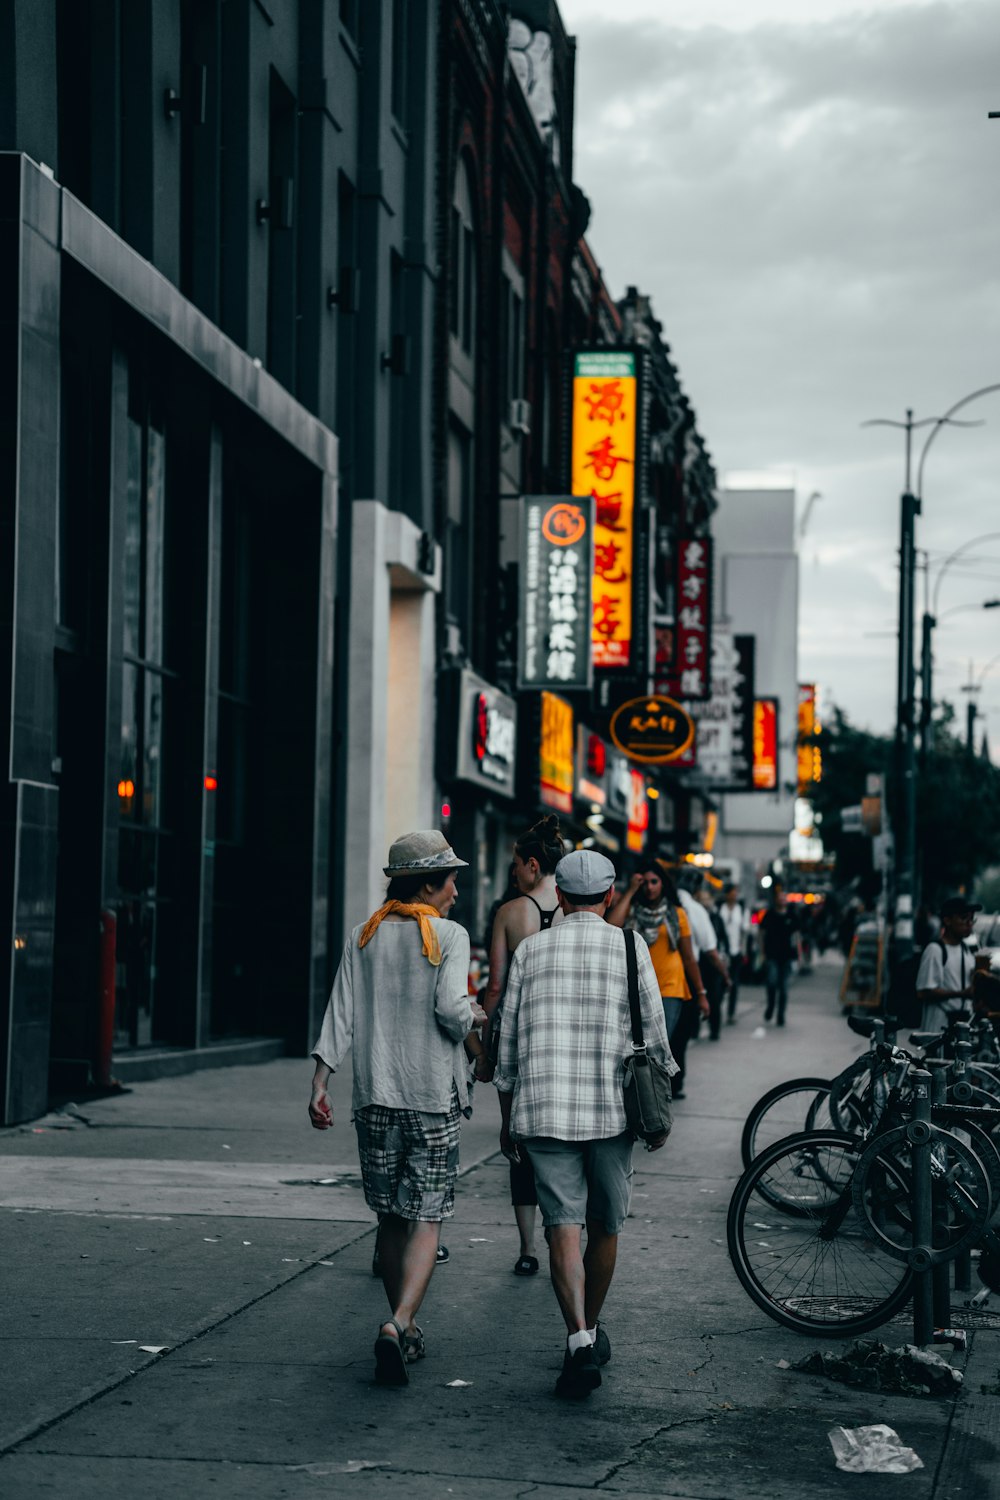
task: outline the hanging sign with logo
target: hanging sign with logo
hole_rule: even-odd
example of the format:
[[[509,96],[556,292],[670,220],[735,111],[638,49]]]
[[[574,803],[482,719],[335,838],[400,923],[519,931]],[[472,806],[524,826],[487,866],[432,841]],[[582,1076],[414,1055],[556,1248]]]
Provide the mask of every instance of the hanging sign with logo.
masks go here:
[[[627,823],[631,791],[631,770],[627,759],[618,749],[609,749],[605,778],[607,793],[605,816]]]
[[[575,773],[575,737],[573,708],[567,701],[547,690],[541,693],[541,721],[539,767],[539,795],[542,803],[559,811],[568,813],[572,811]]]
[[[592,684],[592,657],[590,635],[590,597],[594,550],[593,500],[587,493],[583,498],[529,496],[522,499],[520,566],[519,688],[589,688]]]
[[[450,781],[453,777],[507,797],[514,797],[515,783],[518,713],[516,701],[467,668],[458,671],[448,685],[442,684],[441,701],[444,712],[443,724],[456,726],[457,738],[446,751],[448,759],[443,769],[444,780]],[[449,728],[448,738],[455,732]]]
[[[677,542],[675,585],[675,620],[673,638],[673,666],[668,679],[670,691],[685,699],[708,699],[711,691],[711,624],[712,540],[707,537],[685,536]]]
[[[773,791],[778,787],[778,701],[776,697],[755,698],[754,707],[753,746],[753,789],[757,791]]]
[[[601,668],[627,669],[634,664],[636,633],[634,626],[634,580],[636,545],[636,470],[638,454],[639,384],[635,351],[577,351],[573,364],[571,486],[576,494],[591,494],[595,507],[595,543],[593,569],[592,628],[594,666]]]
[[[630,760],[651,764],[666,764],[677,760],[692,744],[695,732],[694,721],[682,705],[667,697],[653,695],[630,700],[619,707],[611,717],[610,732],[613,742]]]

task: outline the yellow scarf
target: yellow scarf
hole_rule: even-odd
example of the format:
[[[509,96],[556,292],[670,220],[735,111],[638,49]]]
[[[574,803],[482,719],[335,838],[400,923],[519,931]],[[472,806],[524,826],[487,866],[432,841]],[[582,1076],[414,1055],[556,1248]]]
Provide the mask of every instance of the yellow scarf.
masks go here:
[[[396,915],[417,920],[422,940],[422,952],[432,966],[440,966],[442,957],[438,933],[429,919],[440,917],[440,912],[430,904],[420,903],[404,903],[394,899],[384,903],[366,922],[359,939],[359,947],[364,948],[374,936],[382,922],[387,916]]]

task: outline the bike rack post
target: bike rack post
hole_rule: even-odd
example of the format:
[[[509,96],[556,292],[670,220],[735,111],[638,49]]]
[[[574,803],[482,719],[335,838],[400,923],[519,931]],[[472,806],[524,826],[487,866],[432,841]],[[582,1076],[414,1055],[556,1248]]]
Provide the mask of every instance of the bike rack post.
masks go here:
[[[932,1343],[934,1322],[934,1302],[931,1272],[931,1252],[933,1236],[931,1158],[931,1075],[926,1069],[916,1069],[909,1075],[913,1086],[914,1116],[906,1130],[911,1145],[913,1244],[909,1253],[909,1263],[915,1274],[913,1300],[914,1342],[918,1347]]]
[[[949,1328],[951,1320],[950,1289],[950,1274],[949,1265],[947,1261],[932,1266],[931,1279],[933,1294],[933,1320],[935,1329]],[[932,1204],[931,1214],[932,1226],[932,1245],[938,1249],[947,1241],[941,1232],[946,1222],[945,1206],[939,1196]],[[944,1069],[935,1069],[932,1075],[931,1098],[933,1106],[944,1105],[947,1101],[948,1080]]]

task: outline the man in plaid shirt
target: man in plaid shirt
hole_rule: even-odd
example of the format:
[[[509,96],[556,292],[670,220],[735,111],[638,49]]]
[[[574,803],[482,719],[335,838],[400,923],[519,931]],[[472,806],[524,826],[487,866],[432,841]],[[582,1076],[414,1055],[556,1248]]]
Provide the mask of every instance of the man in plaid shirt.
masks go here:
[[[557,893],[565,918],[561,925],[523,940],[511,959],[500,1032],[498,1061],[494,1081],[501,1095],[501,1149],[514,1161],[526,1150],[534,1169],[549,1246],[552,1281],[568,1332],[563,1368],[556,1385],[557,1394],[579,1399],[601,1384],[600,1367],[610,1359],[610,1342],[598,1319],[613,1276],[619,1234],[629,1209],[632,1139],[627,1131],[623,1097],[623,1063],[632,1050],[624,934],[603,920],[614,890],[615,868],[609,859],[591,849],[565,855],[555,870]],[[642,1024],[649,1054],[676,1072],[667,1039],[662,1001],[646,944],[636,944]],[[587,1223],[587,1250],[582,1254],[581,1229]],[[658,1150],[666,1137],[649,1147]]]

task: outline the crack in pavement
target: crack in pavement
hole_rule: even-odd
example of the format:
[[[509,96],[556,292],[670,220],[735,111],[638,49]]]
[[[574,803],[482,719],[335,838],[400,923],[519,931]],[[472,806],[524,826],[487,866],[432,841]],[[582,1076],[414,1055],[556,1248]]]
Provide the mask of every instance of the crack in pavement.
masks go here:
[[[653,1432],[636,1443],[630,1456],[612,1467],[607,1474],[593,1484],[592,1488],[597,1490],[605,1486],[621,1472],[635,1463],[644,1448],[655,1442],[666,1433],[681,1427],[717,1421],[719,1416],[718,1412],[710,1412],[699,1416],[680,1418],[659,1427]]]

